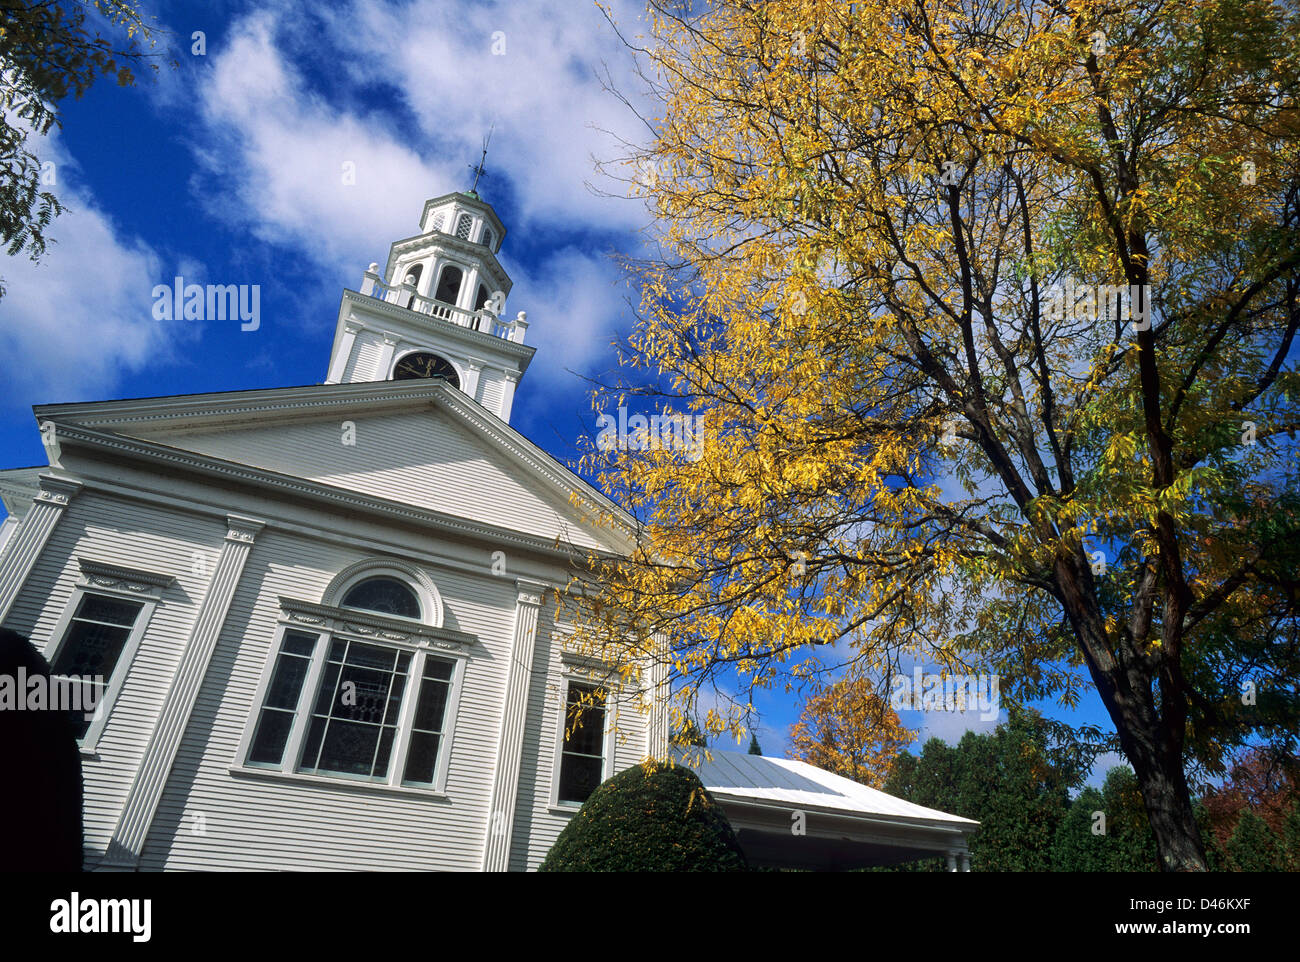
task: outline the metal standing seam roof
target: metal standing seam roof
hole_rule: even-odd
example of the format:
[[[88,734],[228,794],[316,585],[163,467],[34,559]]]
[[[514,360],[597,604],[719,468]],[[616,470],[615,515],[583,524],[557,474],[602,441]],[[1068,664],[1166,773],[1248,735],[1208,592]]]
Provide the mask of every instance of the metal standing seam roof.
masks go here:
[[[678,761],[693,769],[711,794],[737,800],[801,808],[828,809],[859,817],[899,819],[918,822],[939,823],[961,829],[974,829],[978,822],[906,801],[801,761],[710,749],[711,760],[703,759],[703,750],[674,746]]]

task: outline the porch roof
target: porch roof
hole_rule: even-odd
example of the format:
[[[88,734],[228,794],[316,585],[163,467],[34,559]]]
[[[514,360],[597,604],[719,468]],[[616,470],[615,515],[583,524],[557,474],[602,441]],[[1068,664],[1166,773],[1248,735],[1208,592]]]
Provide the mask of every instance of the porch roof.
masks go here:
[[[838,869],[882,865],[938,855],[951,856],[950,865],[966,867],[967,838],[979,825],[976,821],[918,805],[797,760],[710,750],[707,760],[702,749],[679,746],[674,749],[678,761],[694,770],[708,791],[723,808],[752,864],[817,869]]]

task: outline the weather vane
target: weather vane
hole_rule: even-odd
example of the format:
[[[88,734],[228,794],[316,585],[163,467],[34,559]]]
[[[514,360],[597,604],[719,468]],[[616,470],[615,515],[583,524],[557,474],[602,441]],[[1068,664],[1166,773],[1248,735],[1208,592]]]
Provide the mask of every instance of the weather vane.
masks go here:
[[[482,154],[479,165],[467,165],[471,170],[475,171],[475,176],[471,192],[476,194],[477,190],[477,185],[481,176],[486,176],[486,171],[484,165],[491,136],[494,129],[494,122],[490,127],[488,135],[484,138]]]

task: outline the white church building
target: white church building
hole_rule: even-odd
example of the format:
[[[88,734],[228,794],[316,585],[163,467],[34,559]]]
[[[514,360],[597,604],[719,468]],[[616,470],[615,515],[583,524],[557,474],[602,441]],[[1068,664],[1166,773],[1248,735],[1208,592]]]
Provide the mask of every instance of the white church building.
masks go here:
[[[49,465],[0,471],[0,494],[8,514],[0,530],[0,623],[32,640],[59,676],[92,686],[98,710],[79,714],[87,870],[532,870],[598,782],[667,748],[663,701],[646,706],[569,648],[555,601],[588,555],[629,551],[635,527],[620,508],[509,426],[515,391],[534,354],[525,313],[504,319],[511,280],[496,258],[506,231],[491,207],[473,193],[446,194],[425,203],[417,235],[393,243],[384,268],[372,263],[358,291],[344,290],[323,384],[35,407]],[[714,766],[706,779],[751,852],[770,864],[839,866],[855,850],[883,863],[935,853],[966,869],[967,838],[977,823],[856,788],[801,763],[752,759]],[[566,707],[585,694],[597,702],[576,728],[565,725]],[[795,809],[806,819],[804,835],[787,830]]]

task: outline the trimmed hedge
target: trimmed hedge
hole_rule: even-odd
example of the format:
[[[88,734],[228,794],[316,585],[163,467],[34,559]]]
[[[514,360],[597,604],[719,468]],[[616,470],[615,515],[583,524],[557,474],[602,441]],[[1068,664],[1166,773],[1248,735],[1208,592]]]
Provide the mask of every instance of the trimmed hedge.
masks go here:
[[[7,676],[6,708],[0,711],[0,796],[0,822],[7,832],[0,849],[0,871],[81,871],[83,858],[82,789],[81,761],[74,727],[68,713],[52,710],[21,710],[7,704],[10,698],[21,698],[27,693],[16,690],[20,667],[27,680],[41,674],[49,681],[49,663],[24,637],[8,629],[0,629],[0,675]]]
[[[682,766],[643,764],[625,770],[599,786],[560,834],[538,871],[657,872],[703,871],[748,871],[748,866],[730,823],[693,771]]]

